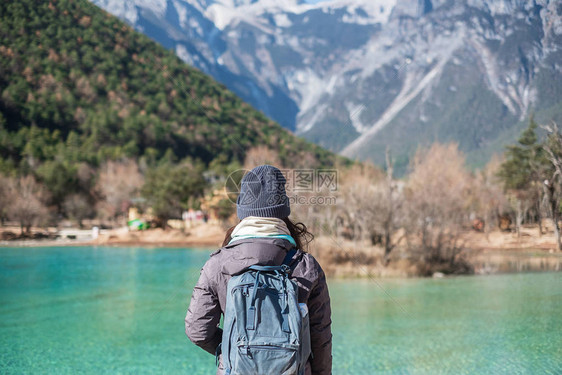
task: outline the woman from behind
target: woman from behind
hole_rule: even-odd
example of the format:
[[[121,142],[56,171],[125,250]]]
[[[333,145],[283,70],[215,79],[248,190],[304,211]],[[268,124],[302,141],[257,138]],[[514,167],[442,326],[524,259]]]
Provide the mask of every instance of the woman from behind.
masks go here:
[[[218,358],[218,374],[258,374],[268,367],[267,363],[256,363],[266,358],[272,367],[277,360],[282,360],[281,351],[264,350],[265,344],[249,348],[243,344],[255,331],[253,320],[259,325],[262,319],[271,323],[272,319],[260,317],[255,318],[244,311],[233,311],[233,291],[227,292],[230,280],[250,270],[253,278],[258,277],[253,289],[251,285],[241,294],[257,304],[258,311],[270,295],[252,292],[268,282],[254,270],[276,269],[285,263],[290,286],[295,285],[295,295],[303,317],[307,315],[309,329],[306,333],[306,345],[310,347],[300,364],[292,365],[288,363],[280,373],[300,375],[304,374],[331,375],[332,361],[331,307],[325,274],[315,258],[304,250],[313,237],[302,223],[296,224],[289,219],[290,206],[285,187],[286,181],[280,170],[267,164],[255,168],[243,177],[237,204],[237,215],[241,222],[228,230],[222,247],[212,254],[201,270],[200,277],[194,289],[185,320],[186,334],[192,342]],[[225,334],[219,326],[221,316],[226,310],[225,325],[236,315],[238,320],[247,319],[243,327],[239,327],[235,334]],[[293,316],[287,303],[287,298],[280,298],[279,306],[280,326],[286,317]],[[273,332],[293,338],[305,333],[294,334],[296,329],[287,329],[284,323],[282,328],[268,328]],[[304,345],[299,338],[294,343]],[[246,353],[239,353],[244,346]],[[226,347],[229,353],[220,350]],[[267,375],[278,375],[269,371]],[[282,354],[290,361],[289,355]]]

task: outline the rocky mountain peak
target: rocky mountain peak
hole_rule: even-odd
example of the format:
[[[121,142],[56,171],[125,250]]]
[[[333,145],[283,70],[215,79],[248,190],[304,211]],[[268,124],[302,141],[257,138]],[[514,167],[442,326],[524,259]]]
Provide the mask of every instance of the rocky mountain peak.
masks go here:
[[[349,156],[381,161],[387,144],[391,146],[404,164],[418,145],[434,141],[458,141],[472,163],[479,164],[514,138],[531,111],[541,120],[548,121],[562,117],[562,67],[562,8],[559,2],[546,0],[469,0],[465,2],[445,0],[331,0],[312,4],[297,0],[278,1],[274,0],[93,0],[96,4],[121,17],[178,54],[182,59],[215,77],[244,99],[284,126],[313,141]]]

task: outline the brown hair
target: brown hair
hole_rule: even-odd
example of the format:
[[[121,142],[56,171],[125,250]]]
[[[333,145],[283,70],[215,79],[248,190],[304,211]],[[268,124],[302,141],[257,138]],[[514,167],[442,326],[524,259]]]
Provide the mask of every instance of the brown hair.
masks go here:
[[[297,248],[305,252],[308,248],[308,244],[314,239],[314,235],[309,232],[305,224],[301,222],[294,222],[287,217],[282,219],[288,227],[291,236],[295,240]],[[231,240],[231,236],[233,229],[234,231],[235,226],[231,226],[226,232],[225,238],[223,242],[222,246],[226,246]]]

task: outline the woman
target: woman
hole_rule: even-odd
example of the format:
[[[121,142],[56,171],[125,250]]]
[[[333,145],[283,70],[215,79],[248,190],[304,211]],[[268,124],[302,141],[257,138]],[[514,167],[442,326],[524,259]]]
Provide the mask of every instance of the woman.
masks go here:
[[[307,304],[310,324],[310,338],[312,354],[306,365],[306,374],[323,375],[331,374],[332,361],[331,348],[332,344],[330,300],[324,272],[312,255],[303,251],[312,236],[303,223],[295,224],[289,219],[290,206],[285,189],[286,181],[279,169],[268,165],[263,165],[255,168],[243,177],[239,196],[237,202],[237,215],[240,220],[239,224],[228,230],[222,248],[213,253],[202,269],[199,280],[194,289],[185,320],[186,333],[191,341],[213,355],[216,353],[222,340],[222,329],[218,328],[221,316],[225,310],[227,285],[231,276],[239,274],[252,265],[277,266],[282,264],[288,252],[294,248],[298,249],[293,256],[291,263],[291,278],[298,284],[298,302]],[[225,374],[220,359],[217,374]]]

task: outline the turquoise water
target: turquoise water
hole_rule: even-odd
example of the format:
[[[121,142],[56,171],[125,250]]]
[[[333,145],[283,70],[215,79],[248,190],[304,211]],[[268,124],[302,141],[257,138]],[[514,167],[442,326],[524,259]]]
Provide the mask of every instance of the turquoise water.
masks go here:
[[[214,374],[214,358],[189,343],[184,333],[183,320],[191,292],[209,252],[201,250],[132,248],[0,248],[0,374],[150,374]],[[545,273],[470,277],[436,280],[427,279],[330,281],[333,310],[334,352],[334,374],[562,374],[562,273]]]

